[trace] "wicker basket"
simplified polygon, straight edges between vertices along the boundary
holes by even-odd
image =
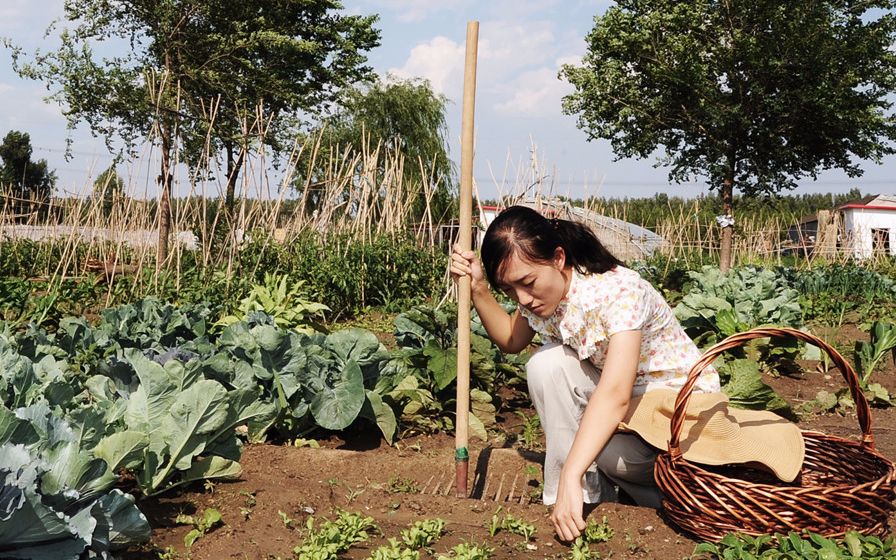
[[[782,328],[759,328],[729,337],[706,351],[690,371],[688,380],[678,394],[671,423],[671,435],[668,451],[658,454],[655,470],[656,482],[664,494],[663,508],[670,519],[683,529],[705,540],[718,541],[727,533],[737,532],[755,535],[807,530],[829,537],[840,537],[852,529],[867,535],[883,536],[888,530],[888,518],[894,507],[894,463],[875,451],[869,406],[861,390],[854,370],[835,349],[820,339],[798,330]],[[806,452],[802,471],[794,482],[786,483],[754,470],[734,465],[718,468],[698,465],[683,458],[679,443],[686,408],[698,377],[721,353],[753,339],[772,336],[781,337],[791,336],[815,345],[825,351],[840,370],[852,394],[862,434],[861,442],[810,431],[803,431]]]

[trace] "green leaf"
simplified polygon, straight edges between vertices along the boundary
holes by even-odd
[[[390,406],[384,403],[380,395],[373,391],[367,389],[366,394],[367,398],[358,416],[363,417],[375,423],[381,431],[385,440],[391,445],[397,430],[397,421],[394,412]]]
[[[342,369],[328,372],[328,379],[324,379],[324,385],[313,398],[310,404],[310,408],[315,421],[323,428],[333,430],[341,430],[349,426],[358,415],[364,403],[366,397],[361,369],[356,362],[348,361]]]
[[[142,464],[145,452],[149,444],[149,438],[147,434],[133,430],[128,430],[112,434],[102,439],[92,451],[95,456],[104,460],[108,466],[109,470],[114,473],[123,468],[133,469]]]
[[[456,379],[457,371],[457,348],[441,349],[433,339],[426,344],[423,352],[429,359],[427,365],[427,369],[435,382],[437,390],[441,391],[450,385]]]

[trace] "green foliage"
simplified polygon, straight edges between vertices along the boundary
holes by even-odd
[[[787,418],[795,419],[795,416],[788,402],[763,381],[759,366],[756,362],[749,359],[734,359],[722,363],[717,366],[723,391],[729,398],[730,404],[735,407],[756,410],[769,410]]]
[[[125,191],[125,182],[118,174],[113,164],[99,175],[94,182],[93,189],[93,196],[98,199],[102,200],[102,204],[103,214],[108,217],[116,206],[122,203]]]
[[[411,428],[426,432],[451,429],[453,422],[449,414],[453,411],[456,392],[457,359],[456,354],[456,310],[445,307],[438,309],[418,305],[395,318],[395,337],[398,348],[384,367],[378,387],[401,411],[401,420]],[[494,424],[496,407],[492,399],[498,388],[520,381],[525,356],[504,356],[482,332],[480,323],[471,334],[471,404],[470,425],[471,433],[482,440],[487,440],[486,427]]]
[[[676,316],[689,336],[700,346],[711,345],[731,335],[764,325],[798,327],[802,326],[802,314],[797,291],[789,287],[784,279],[773,271],[760,269],[749,266],[723,273],[716,268],[704,266],[701,271],[689,273],[691,284],[687,292],[675,309]],[[799,353],[799,343],[794,339],[789,338],[782,340],[773,338],[768,341],[762,340],[751,341],[745,348],[734,352],[736,357],[748,357],[756,361],[763,361],[768,367],[791,369]]]
[[[446,522],[443,519],[437,518],[418,521],[414,522],[411,526],[406,529],[401,531],[401,537],[404,544],[409,548],[413,550],[427,549],[432,547],[437,540],[444,534]]]
[[[581,535],[575,540],[571,546],[568,558],[571,560],[588,560],[600,557],[594,552],[590,548],[590,544],[605,542],[609,541],[613,537],[614,533],[613,529],[609,526],[608,521],[605,515],[600,524],[592,519],[588,520],[585,528]]]
[[[3,162],[0,166],[0,195],[10,195],[20,200],[6,201],[16,214],[17,208],[20,212],[27,211],[29,201],[46,201],[50,196],[56,180],[55,172],[49,171],[45,158],[35,162],[31,160],[32,151],[29,134],[14,130],[7,133],[0,144],[0,158]]]
[[[460,543],[451,549],[449,555],[439,555],[437,560],[489,560],[494,550],[486,545],[478,545],[471,543]]]
[[[336,560],[340,554],[348,550],[351,546],[368,540],[370,532],[378,530],[373,519],[359,514],[343,511],[339,511],[335,520],[331,521],[326,521],[316,528],[314,518],[309,518],[306,524],[304,543],[294,549],[297,560]]]
[[[63,45],[56,51],[34,53],[34,61],[22,63],[26,53],[12,45],[16,70],[24,77],[45,81],[52,92],[51,98],[68,108],[65,113],[71,127],[83,121],[109,141],[118,137],[128,143],[150,134],[151,128],[161,123],[164,136],[177,126],[186,161],[194,165],[201,163],[208,136],[214,153],[223,149],[231,160],[254,141],[269,144],[277,153],[297,120],[333,101],[344,87],[370,75],[364,52],[379,44],[379,33],[372,26],[377,16],[345,15],[339,2],[322,1],[279,3],[252,1],[235,4],[222,0],[197,3],[190,0],[171,0],[161,5],[154,0],[92,0],[65,4],[65,17],[72,25],[59,35]],[[93,44],[101,44],[115,38],[132,49],[101,58],[94,55]],[[162,141],[165,152],[174,144],[170,136]]]
[[[856,313],[864,320],[884,317],[896,308],[896,281],[893,277],[859,265],[852,263],[817,266],[808,270],[784,269],[782,272],[789,285],[799,293],[801,306],[807,319],[817,319],[838,329],[849,313]]]
[[[754,537],[740,534],[728,534],[718,543],[702,543],[696,546],[692,558],[697,559],[742,560],[760,559],[777,560],[801,559],[810,560],[844,560],[858,558],[873,560],[881,560],[893,558],[896,554],[896,547],[892,538],[883,541],[875,536],[864,536],[854,531],[849,531],[842,540],[827,539],[815,533],[801,534],[791,532],[787,536],[779,534]]]
[[[88,550],[96,557],[109,558],[111,552],[150,540],[150,528],[145,517],[136,507],[132,496],[111,487],[117,479],[111,469],[89,451],[98,424],[83,414],[78,417],[85,423],[70,423],[52,413],[46,400],[36,400],[32,405],[11,409],[0,403],[0,472],[3,476],[0,486],[4,507],[0,520],[0,556],[40,560],[79,560]],[[22,360],[10,362],[9,348],[0,351],[4,382],[8,382],[10,373],[23,386],[35,381],[34,374]],[[9,404],[8,389],[3,402]]]
[[[374,550],[370,557],[370,560],[419,560],[420,556],[419,550],[401,546],[397,539],[391,537],[387,539],[388,545],[381,546]]]
[[[180,514],[176,517],[175,522],[181,524],[191,525],[194,527],[184,536],[184,543],[187,548],[191,548],[195,541],[219,525],[223,524],[222,517],[220,511],[214,508],[206,508],[200,518],[192,515]]]
[[[430,215],[437,223],[447,220],[452,214],[454,183],[454,168],[449,156],[448,131],[445,115],[447,98],[434,92],[428,82],[414,79],[403,80],[392,77],[346,90],[335,113],[322,122],[321,154],[317,154],[317,161],[326,164],[330,158],[360,155],[377,149],[403,156],[403,172],[404,185],[414,203],[414,217],[425,218],[428,203]],[[315,177],[299,177],[296,188],[303,189]],[[312,196],[310,203],[306,205],[306,211],[313,212],[319,202]],[[420,187],[427,183],[431,198],[428,202],[425,193]],[[377,171],[382,176],[395,171],[382,168]],[[324,170],[313,170],[316,174],[325,175]],[[387,157],[378,161],[388,161]]]
[[[493,537],[501,530],[523,537],[525,543],[530,541],[536,532],[536,527],[523,519],[513,516],[509,511],[501,518],[499,514],[503,508],[500,506],[492,516],[489,528],[489,534]]]
[[[745,194],[770,193],[795,186],[795,179],[829,168],[841,168],[850,176],[860,175],[859,160],[876,160],[895,151],[896,129],[887,95],[896,88],[896,59],[890,47],[896,40],[896,19],[887,0],[801,3],[755,2],[742,4],[709,0],[689,2],[624,0],[597,16],[587,39],[588,48],[580,66],[564,65],[561,73],[576,89],[562,101],[565,114],[578,114],[578,124],[591,139],[609,139],[617,156],[648,158],[662,146],[666,153],[661,163],[670,167],[670,179],[679,182],[703,175],[713,189],[730,181]]]
[[[854,362],[861,381],[864,385],[868,385],[872,374],[877,365],[884,359],[887,354],[891,354],[892,360],[896,365],[896,324],[879,321],[875,321],[869,331],[870,341],[855,341]]]
[[[278,327],[295,330],[307,334],[323,329],[320,323],[324,313],[330,309],[324,304],[309,301],[303,297],[304,281],[291,282],[288,274],[281,275],[265,272],[263,284],[257,284],[252,286],[247,296],[241,299],[234,314],[225,315],[215,325],[226,326],[247,319],[254,313],[261,312],[271,317]]]

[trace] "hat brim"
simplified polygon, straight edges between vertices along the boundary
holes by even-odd
[[[727,397],[721,393],[693,393],[690,398],[680,438],[680,447],[684,458],[690,461],[707,465],[752,464],[764,466],[782,481],[791,482],[800,474],[805,454],[805,442],[797,425],[769,411],[738,409],[729,406]],[[678,392],[670,389],[657,389],[633,398],[626,417],[620,425],[621,429],[635,432],[652,446],[666,450],[671,436],[671,421]]]

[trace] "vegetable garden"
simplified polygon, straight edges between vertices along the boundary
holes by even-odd
[[[471,500],[448,497],[452,474],[456,312],[449,301],[440,304],[445,256],[406,240],[382,238],[354,248],[374,272],[365,283],[336,285],[327,251],[304,256],[276,247],[255,252],[257,273],[231,280],[187,267],[179,289],[157,281],[154,292],[128,302],[125,288],[90,277],[50,292],[25,279],[26,252],[51,251],[40,244],[3,243],[5,275],[0,288],[4,324],[0,337],[0,466],[3,476],[0,558],[409,558],[614,557],[835,558],[896,556],[892,542],[851,535],[840,543],[812,535],[791,535],[776,541],[731,537],[715,545],[695,543],[655,512],[623,504],[603,504],[589,514],[589,532],[572,546],[556,541],[539,498],[541,432],[525,393],[524,356],[501,355],[474,318],[472,341],[472,465],[481,457]],[[894,398],[896,387],[896,283],[886,262],[870,268],[844,264],[798,268],[743,265],[724,275],[711,266],[691,271],[671,259],[632,264],[664,293],[689,335],[702,346],[764,323],[808,329],[852,357],[874,411],[874,427],[882,453],[896,457]],[[848,392],[816,351],[790,340],[758,340],[717,362],[727,394],[737,406],[771,409],[808,427],[853,437],[858,431]],[[395,258],[429,265],[388,270],[381,245]],[[348,304],[363,289],[371,306],[361,309]],[[363,279],[345,270],[344,280]]]

